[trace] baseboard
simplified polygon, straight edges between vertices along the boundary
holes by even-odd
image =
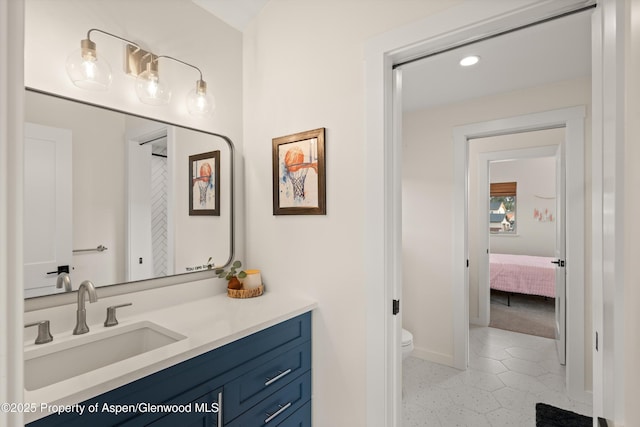
[[[423,348],[415,347],[411,355],[420,359],[444,365],[454,367],[454,363],[453,356],[435,352],[424,349]]]
[[[489,326],[489,321],[480,317],[473,317],[475,318],[470,318],[469,321],[470,325],[485,327]]]

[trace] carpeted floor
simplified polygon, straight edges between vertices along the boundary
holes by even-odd
[[[536,427],[591,427],[593,424],[593,418],[582,415],[546,404],[542,403],[536,403]]]
[[[510,295],[511,306],[507,306],[507,293],[501,291],[491,290],[490,319],[490,327],[555,339],[555,299],[531,295],[515,294]]]

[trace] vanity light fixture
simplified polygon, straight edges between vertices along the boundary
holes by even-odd
[[[196,83],[196,87],[190,91],[187,97],[187,108],[191,115],[198,116],[203,116],[209,113],[213,109],[215,108],[215,103],[212,96],[208,95],[206,82],[201,78]]]
[[[202,71],[197,67],[174,57],[163,55],[159,55],[158,58],[166,58],[183,64],[196,70],[199,74],[199,78],[196,82],[196,86],[188,94],[186,100],[187,108],[190,114],[197,117],[202,117],[206,115],[215,108],[215,103],[213,97],[207,93],[207,84],[203,79]]]
[[[480,59],[480,57],[478,56],[473,55],[465,57],[464,58],[460,60],[459,64],[464,67],[466,67],[474,65],[478,63]]]
[[[158,60],[152,60],[148,62],[147,61],[145,70],[137,75],[135,86],[136,93],[141,102],[150,105],[164,105],[168,104],[171,98],[171,92],[167,86],[159,79],[158,66]]]
[[[107,61],[103,59],[98,60],[96,45],[90,38],[91,31],[101,31],[93,29],[87,33],[87,38],[82,40],[80,49],[75,51],[68,56],[66,63],[66,69],[69,76],[74,85],[83,89],[105,91],[109,88],[112,79],[111,68]]]
[[[201,70],[197,67],[174,57],[154,54],[143,49],[136,43],[108,32],[94,28],[88,31],[87,38],[81,41],[81,49],[71,54],[66,63],[67,72],[74,85],[84,89],[97,90],[108,90],[112,79],[111,69],[108,63],[103,59],[98,60],[96,45],[90,38],[91,33],[95,31],[126,42],[124,70],[126,74],[136,77],[135,88],[136,93],[141,102],[150,105],[167,105],[171,99],[171,90],[160,77],[159,70],[159,58],[166,58],[198,70],[199,76],[195,88],[188,93],[186,100],[187,108],[190,114],[201,117],[212,111],[215,106],[213,97],[207,93],[207,85],[203,78]]]

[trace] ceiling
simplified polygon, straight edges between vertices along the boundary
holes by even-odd
[[[547,84],[563,80],[591,76],[591,38],[590,25],[591,13],[587,11],[551,21],[444,53],[403,66],[403,109],[408,112],[462,101],[494,94]],[[258,15],[269,0],[191,0],[196,4],[240,31],[244,31],[253,18]],[[469,67],[459,67],[459,60],[466,55],[478,55],[481,59],[477,65]]]
[[[244,31],[253,18],[258,15],[268,0],[191,0],[197,5],[216,16],[223,21],[242,32]]]
[[[403,103],[403,111],[413,111],[509,91],[551,83],[563,80],[591,76],[591,13],[583,12],[463,47],[409,64],[402,67]],[[476,55],[481,58],[479,63],[470,67],[460,67],[459,60],[468,55]]]

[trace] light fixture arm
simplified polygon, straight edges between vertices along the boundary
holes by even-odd
[[[198,67],[181,60],[170,56],[164,55],[158,55],[155,60],[156,60],[160,58],[164,58],[172,60],[181,63],[194,69],[197,70],[200,76],[199,80],[203,81],[203,76],[201,71]]]
[[[116,35],[96,28],[93,28],[87,31],[87,40],[92,40],[90,38],[91,32],[95,31],[112,37],[118,39],[136,47],[138,50],[142,49],[141,46],[134,42],[124,38]]]
[[[198,71],[200,77],[199,80],[202,81],[203,79],[202,71],[196,66],[171,56],[165,55],[155,55],[151,52],[147,52],[144,57],[151,55],[151,62],[157,62],[159,58],[164,58],[169,59],[175,61],[192,68]],[[132,41],[109,32],[97,28],[93,28],[87,31],[87,40],[91,41],[90,37],[92,32],[98,32],[104,34],[122,41],[127,43],[135,47],[138,51],[143,49],[142,47],[136,43]]]

